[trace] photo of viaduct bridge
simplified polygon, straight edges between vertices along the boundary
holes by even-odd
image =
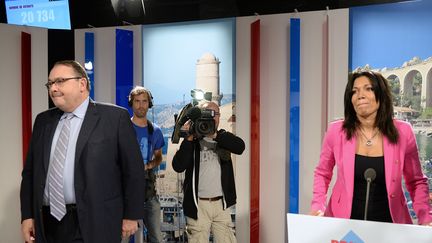
[[[413,97],[413,83],[415,75],[420,75],[421,79],[421,107],[423,108],[432,107],[432,56],[422,61],[419,57],[414,57],[413,59],[404,63],[402,67],[392,68],[383,68],[375,71],[380,72],[384,77],[390,80],[398,81],[400,85],[400,93],[405,97]]]

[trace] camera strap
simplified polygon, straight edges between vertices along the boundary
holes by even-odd
[[[148,136],[148,140],[147,138],[148,144],[147,149],[148,147],[147,156],[147,160],[148,162],[152,159],[153,155],[153,148],[152,143],[153,137],[152,139],[153,131],[154,131],[153,124],[148,120],[147,119]]]

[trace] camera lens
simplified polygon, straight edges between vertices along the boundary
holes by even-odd
[[[198,129],[201,133],[206,133],[204,132],[208,131],[209,127],[209,124],[208,124],[204,122],[203,122],[199,124]]]
[[[215,131],[215,124],[213,119],[212,118],[208,119],[204,118],[198,120],[195,125],[195,131],[197,135],[205,136],[209,134],[213,134]]]

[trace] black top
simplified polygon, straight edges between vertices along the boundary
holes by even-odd
[[[376,157],[371,157],[355,154],[355,167],[354,190],[351,215],[350,219],[358,219],[363,220],[364,216],[367,187],[367,182],[364,177],[364,172],[369,168],[373,168],[376,172],[376,176],[375,180],[371,182],[370,187],[367,220],[383,222],[393,222],[391,216],[389,208],[385,179],[384,160],[384,156]]]

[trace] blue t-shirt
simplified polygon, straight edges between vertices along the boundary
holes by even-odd
[[[144,164],[146,164],[152,159],[154,151],[162,148],[165,144],[163,137],[163,135],[159,127],[153,123],[152,122],[153,128],[153,134],[150,135],[148,131],[148,126],[144,127],[141,127],[134,124],[134,128],[136,132],[137,138],[140,148],[141,152],[144,162]]]

